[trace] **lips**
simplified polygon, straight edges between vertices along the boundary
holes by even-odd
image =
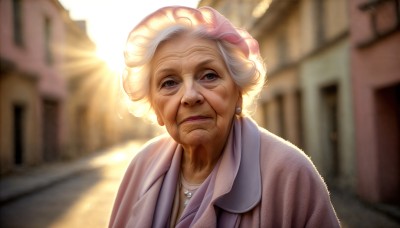
[[[182,121],[181,122],[181,123],[192,122],[204,120],[206,120],[210,118],[206,116],[197,115],[195,116],[191,116],[186,118]]]

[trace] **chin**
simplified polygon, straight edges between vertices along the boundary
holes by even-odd
[[[215,140],[217,136],[210,134],[210,132],[202,130],[196,130],[195,132],[191,132],[183,135],[183,137],[181,137],[181,143],[186,145],[193,146],[194,146],[207,143],[211,143],[211,142],[214,138]]]

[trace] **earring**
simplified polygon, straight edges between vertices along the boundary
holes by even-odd
[[[236,107],[236,114],[239,115],[241,114],[242,110],[242,108],[240,107]]]

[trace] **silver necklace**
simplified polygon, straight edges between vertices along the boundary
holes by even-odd
[[[185,179],[181,173],[181,184],[184,196],[185,196],[184,206],[186,206],[189,202],[192,197],[201,184],[192,184],[185,180]]]

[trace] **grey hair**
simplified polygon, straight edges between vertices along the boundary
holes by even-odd
[[[125,59],[126,67],[123,76],[123,86],[125,91],[133,102],[131,105],[131,110],[135,116],[141,116],[145,115],[149,116],[149,112],[153,112],[150,96],[150,86],[151,72],[150,67],[151,61],[159,45],[163,42],[174,38],[174,37],[184,33],[189,33],[199,37],[214,40],[216,43],[220,53],[233,80],[240,90],[243,100],[243,113],[249,113],[251,107],[261,91],[264,85],[266,74],[266,70],[263,61],[260,57],[250,59],[243,54],[235,45],[216,37],[212,37],[207,33],[205,28],[200,26],[195,29],[183,25],[177,24],[168,27],[156,33],[154,37],[135,37],[135,40],[129,40],[125,52]],[[134,41],[134,48],[129,45]]]

